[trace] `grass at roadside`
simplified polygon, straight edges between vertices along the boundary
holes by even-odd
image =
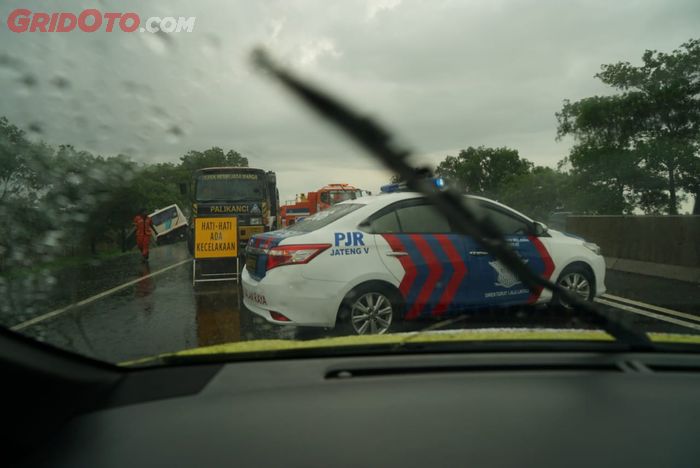
[[[101,252],[95,255],[89,255],[73,256],[56,258],[50,261],[38,263],[33,265],[6,271],[1,273],[0,276],[9,279],[16,279],[29,276],[43,272],[53,272],[69,268],[73,268],[93,264],[98,264],[105,261],[136,254],[134,250],[123,252],[117,249]]]

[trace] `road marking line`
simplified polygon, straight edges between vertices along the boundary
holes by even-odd
[[[26,328],[49,319],[51,319],[72,309],[83,306],[114,293],[138,283],[144,280],[161,274],[185,263],[191,261],[191,259],[186,259],[179,262],[128,282],[95,295],[83,300],[34,318],[11,327],[10,330],[15,331],[20,331]]]
[[[676,316],[691,320],[700,322],[700,317],[696,315],[685,313],[670,309],[641,302],[622,297],[617,296],[609,294],[603,294],[601,297],[629,304],[654,311]]]
[[[653,313],[629,306],[598,298],[594,300],[599,303],[623,310],[635,313],[659,320],[664,321],[688,328],[700,331],[700,324],[697,324],[677,319],[664,315]]]

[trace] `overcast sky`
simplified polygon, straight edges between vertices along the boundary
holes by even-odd
[[[388,180],[387,172],[248,66],[251,47],[261,45],[300,73],[351,101],[356,107],[380,118],[417,152],[420,160],[435,163],[467,146],[509,146],[536,163],[553,166],[568,153],[570,141],[555,142],[556,116],[563,100],[610,92],[592,77],[602,64],[624,60],[638,63],[644,49],[671,50],[692,37],[700,37],[700,0],[606,0],[596,1],[434,0],[280,1],[112,1],[86,0],[78,2],[4,1],[0,8],[0,113],[22,127],[41,130],[34,135],[53,144],[68,143],[106,156],[123,152],[142,162],[177,161],[187,150],[219,146],[248,155],[252,166],[276,171],[283,200],[331,182],[348,182],[373,191]],[[18,7],[47,12],[66,11],[77,13],[86,8],[120,12],[133,11],[142,16],[196,16],[194,32],[163,35],[144,33],[11,33],[6,26],[8,13]]]

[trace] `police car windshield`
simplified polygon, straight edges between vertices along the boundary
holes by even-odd
[[[336,205],[328,209],[320,212],[301,221],[287,229],[297,232],[312,232],[329,225],[334,222],[342,218],[352,212],[364,206],[365,205],[354,203],[353,204],[346,203],[342,204]]]

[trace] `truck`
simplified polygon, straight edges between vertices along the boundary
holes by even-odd
[[[281,223],[282,227],[289,227],[309,216],[317,212],[322,211],[334,205],[343,201],[350,200],[363,196],[364,191],[346,183],[341,183],[337,184],[329,184],[313,192],[303,193],[296,196],[295,200],[289,200],[280,209]]]
[[[181,187],[181,191],[190,193],[191,211],[188,233],[188,248],[193,257],[193,282],[238,279],[239,260],[244,254],[245,245],[253,235],[276,229],[280,227],[279,206],[279,195],[275,173],[256,168],[240,167],[210,167],[194,171],[190,185]]]
[[[156,244],[161,245],[184,240],[187,233],[188,224],[187,219],[182,212],[178,205],[175,204],[156,210],[149,215],[156,231]]]
[[[181,241],[186,238],[188,224],[187,219],[178,205],[174,204],[165,207],[157,209],[149,214],[153,224],[155,232],[155,241],[157,245],[162,245]],[[131,226],[123,239],[123,250],[131,249],[136,246],[135,226]]]

